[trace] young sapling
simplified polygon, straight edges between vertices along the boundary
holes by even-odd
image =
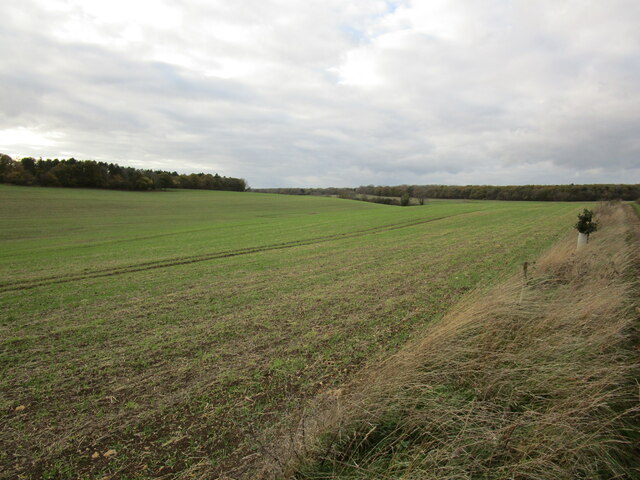
[[[577,248],[579,249],[588,243],[589,235],[594,232],[598,230],[598,222],[593,220],[593,211],[588,209],[584,209],[582,213],[578,215],[578,221],[575,225],[575,227],[578,231],[578,235]]]

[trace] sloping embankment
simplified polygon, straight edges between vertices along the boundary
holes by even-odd
[[[640,222],[628,206],[612,206],[599,209],[601,228],[584,249],[576,253],[573,233],[529,267],[526,281],[521,273],[487,291],[478,292],[429,329],[423,337],[382,364],[368,370],[343,391],[327,396],[306,412],[295,429],[264,450],[264,478],[329,479],[401,478],[406,479],[588,479],[640,478],[640,464],[638,320],[640,316],[638,298]]]

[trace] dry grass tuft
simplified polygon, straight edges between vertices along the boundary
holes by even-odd
[[[601,229],[584,249],[576,253],[573,233],[540,258],[530,269],[526,282],[519,273],[490,291],[478,292],[429,329],[423,337],[383,363],[365,372],[342,392],[329,393],[303,415],[296,428],[278,440],[277,447],[265,448],[267,462],[260,473],[264,478],[333,479],[385,478],[404,479],[514,479],[639,478],[639,413],[637,328],[638,324],[638,221],[628,206],[602,206],[598,213]]]

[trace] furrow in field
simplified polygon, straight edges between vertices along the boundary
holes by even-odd
[[[345,239],[396,230],[433,222],[449,218],[471,214],[478,211],[474,211],[421,220],[417,220],[385,225],[357,231],[316,237],[306,239],[232,250],[223,251],[191,256],[176,257],[162,260],[145,262],[89,271],[10,282],[0,283],[0,293],[34,288],[47,285],[66,283],[88,279],[111,276],[201,262],[274,250],[284,249],[326,242],[334,240]]]

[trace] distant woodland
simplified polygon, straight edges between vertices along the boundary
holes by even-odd
[[[16,161],[6,154],[0,154],[0,183],[62,187],[100,188],[126,190],[150,190],[175,188],[238,191],[245,191],[249,187],[244,179],[202,173],[182,174],[159,170],[147,170],[121,166],[114,163],[98,162],[91,160],[61,159],[35,159],[29,156]],[[426,199],[510,200],[521,201],[589,201],[612,200],[640,200],[640,184],[595,184],[571,185],[529,185],[507,186],[472,185],[462,186],[435,185],[363,186],[352,188],[281,188],[251,189],[255,192],[297,195],[323,195],[389,204],[406,205],[408,198],[418,199],[421,204]]]
[[[172,188],[241,191],[245,191],[248,187],[244,179],[201,173],[183,174],[159,170],[147,170],[125,167],[113,163],[99,162],[91,160],[62,159],[46,160],[27,157],[17,161],[4,154],[0,154],[0,183],[57,187],[74,187],[131,190],[141,191]]]
[[[371,185],[354,188],[287,188],[255,189],[251,191],[267,193],[275,193],[297,195],[331,195],[358,200],[370,201],[378,203],[401,204],[400,199],[410,197],[422,200],[431,198],[436,199],[502,200],[527,201],[589,201],[612,200],[635,200],[640,198],[640,184],[597,184],[577,185],[560,185],[476,186],[416,185],[384,186],[375,186]]]

